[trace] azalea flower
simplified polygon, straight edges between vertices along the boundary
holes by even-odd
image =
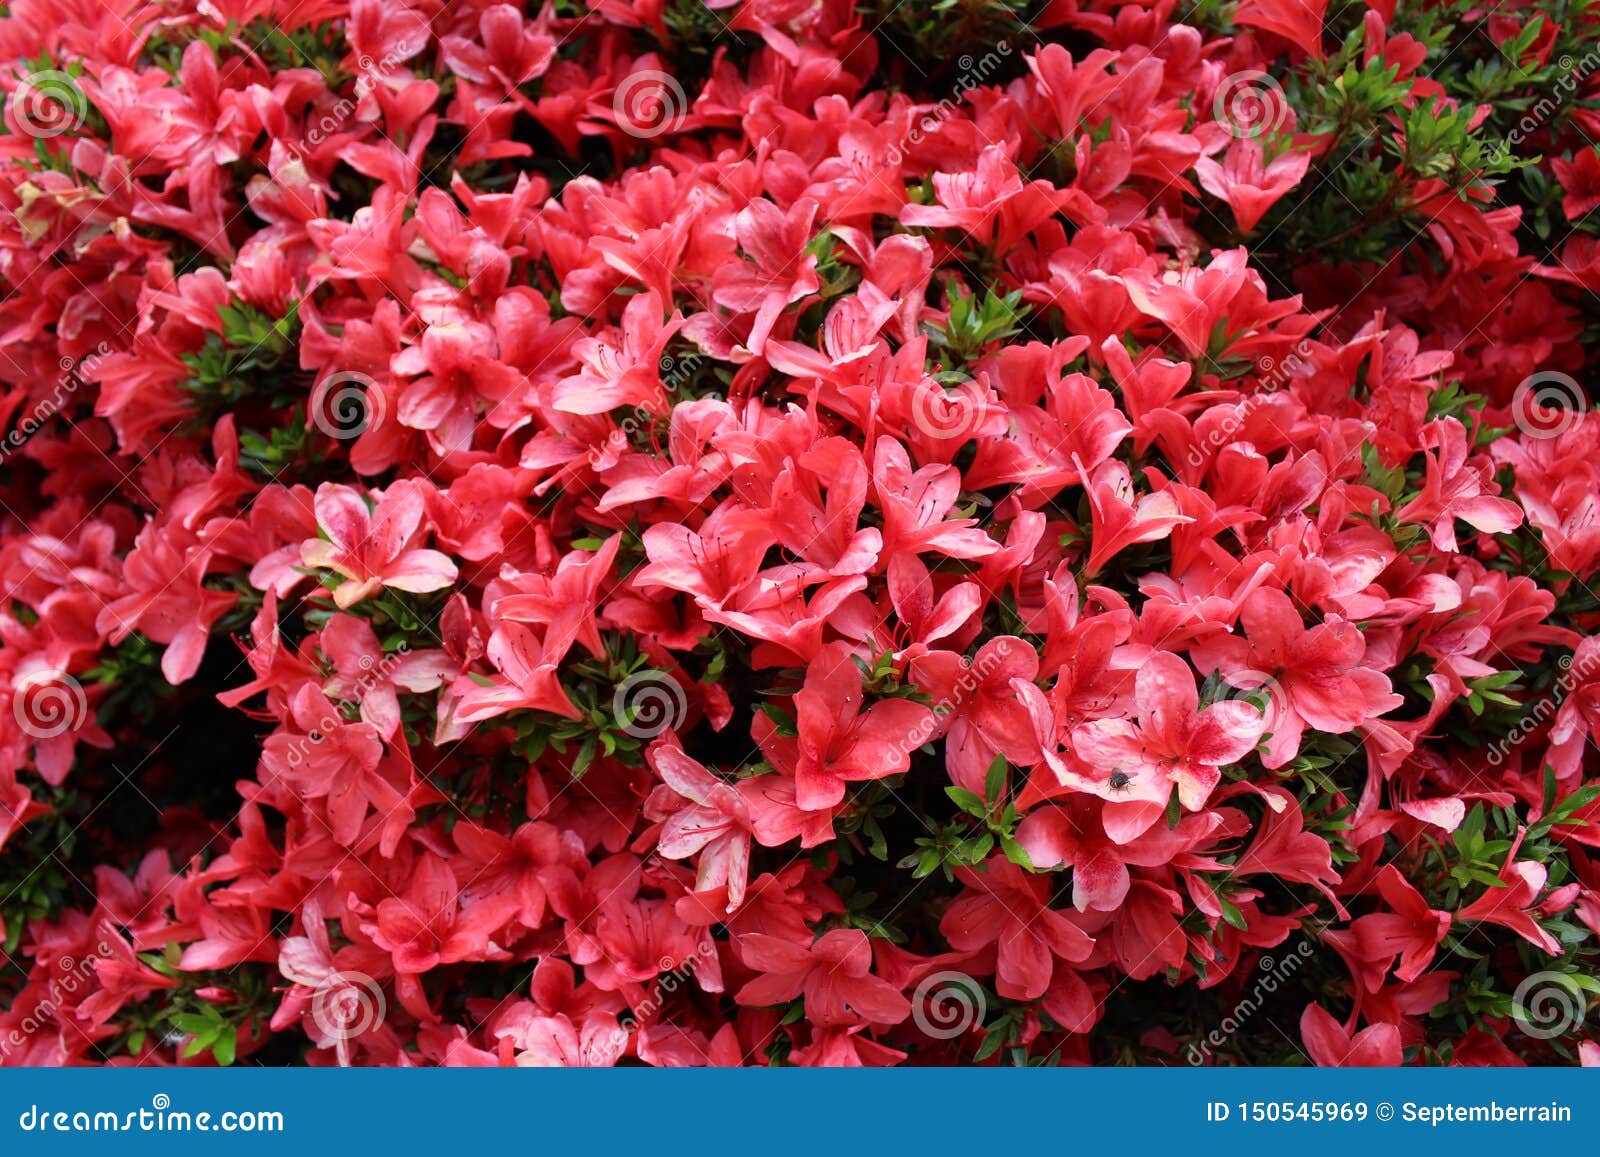
[[[1239,612],[1245,638],[1220,638],[1203,649],[1208,661],[1215,664],[1228,682],[1246,695],[1257,693],[1266,700],[1265,725],[1269,733],[1264,761],[1267,767],[1281,767],[1296,755],[1307,727],[1334,733],[1351,731],[1367,720],[1388,713],[1403,701],[1393,693],[1387,676],[1362,664],[1367,645],[1359,628],[1334,614],[1308,628],[1299,609],[1285,592],[1265,588],[1247,596]]]
[[[863,1020],[870,1023],[891,1025],[907,1019],[911,1010],[907,999],[896,989],[872,973],[872,953],[865,933],[852,929],[833,929],[808,946],[752,932],[741,940],[741,951],[748,966],[760,974],[737,992],[736,1000],[743,1005],[777,1005],[803,997],[807,1014],[815,1024],[848,1026]]]
[[[1394,1067],[1402,1062],[1402,1045],[1398,1029],[1392,1024],[1373,1024],[1355,1033],[1340,1025],[1326,1010],[1313,1003],[1307,1007],[1301,1018],[1301,1035],[1311,1059],[1318,1065],[1330,1067]]]
[[[346,723],[338,709],[312,684],[301,686],[290,699],[294,731],[283,730],[268,738],[262,752],[262,768],[270,780],[280,780],[303,799],[326,799],[329,826],[336,839],[347,846],[353,845],[370,806],[376,803],[381,811],[399,801],[392,787],[377,771],[384,749],[378,728],[369,723]]]
[[[464,675],[453,684],[447,700],[441,703],[440,724],[465,725],[520,709],[535,709],[575,718],[580,715],[561,685],[556,663],[545,649],[545,645],[532,629],[515,622],[506,622],[494,631],[488,644],[485,655],[499,673],[499,677]]]
[[[1095,942],[1069,919],[1049,907],[1051,887],[1048,877],[1029,875],[1001,856],[986,861],[982,871],[963,868],[956,874],[967,890],[950,906],[939,927],[952,946],[961,951],[975,951],[993,944],[997,951],[997,989],[1003,997],[1027,1000],[1039,997],[1049,985],[1056,957],[1072,963],[1087,959]]]
[[[1071,748],[1093,774],[1087,778],[1068,772],[1063,782],[1081,785],[1109,802],[1105,817],[1108,835],[1121,844],[1135,838],[1158,820],[1174,788],[1186,810],[1199,811],[1220,781],[1220,767],[1236,762],[1255,747],[1264,728],[1260,713],[1249,703],[1225,700],[1200,709],[1193,671],[1175,655],[1159,652],[1150,656],[1137,673],[1134,695],[1134,721],[1102,718],[1072,729]]]
[[[1452,921],[1450,913],[1430,908],[1422,896],[1392,864],[1379,873],[1377,881],[1378,891],[1392,911],[1371,913],[1355,920],[1350,927],[1357,949],[1364,959],[1382,967],[1399,958],[1395,973],[1396,979],[1408,983],[1416,980],[1427,968],[1434,958],[1437,948],[1449,931]],[[1382,976],[1381,972],[1369,979],[1369,985],[1374,991],[1381,986]]]
[[[809,197],[798,200],[786,211],[764,198],[755,199],[737,213],[733,223],[740,248],[754,260],[720,264],[713,277],[712,297],[716,303],[736,312],[753,315],[750,330],[742,345],[751,353],[760,355],[784,308],[816,291],[820,284],[816,274],[817,257],[805,252],[818,206]]]
[[[1465,429],[1454,419],[1444,419],[1425,428],[1425,445],[1431,450],[1437,448],[1437,453],[1429,455],[1423,489],[1419,495],[1400,509],[1396,516],[1403,521],[1428,523],[1430,537],[1440,550],[1454,551],[1457,545],[1454,523],[1457,518],[1486,533],[1505,533],[1514,530],[1522,522],[1522,513],[1514,502],[1484,493],[1487,473],[1486,463],[1469,461]]]
[[[1302,181],[1310,165],[1310,157],[1306,152],[1288,151],[1265,164],[1263,146],[1256,140],[1245,138],[1230,144],[1224,162],[1220,164],[1211,157],[1201,157],[1195,163],[1195,171],[1200,184],[1205,190],[1226,202],[1232,209],[1241,232],[1250,234],[1269,209]]]
[[[1045,870],[1060,866],[1072,867],[1072,903],[1079,912],[1093,909],[1113,912],[1122,905],[1131,885],[1130,866],[1157,867],[1170,862],[1182,849],[1192,847],[1205,829],[1213,828],[1217,822],[1208,816],[1185,818],[1175,831],[1156,825],[1137,838],[1119,845],[1108,836],[1101,819],[1105,805],[1091,796],[1073,792],[1060,801],[1060,806],[1042,808],[1029,814],[1018,827],[1016,838],[1035,869]]]
[[[1112,557],[1132,544],[1155,541],[1167,537],[1174,528],[1193,519],[1181,513],[1176,497],[1164,491],[1136,496],[1130,473],[1121,463],[1106,462],[1097,469],[1087,484],[1092,512],[1090,537],[1092,548],[1086,564],[1090,573],[1098,572]]]
[[[378,902],[373,922],[362,927],[374,944],[392,954],[394,968],[400,977],[402,998],[415,1015],[427,1015],[425,1005],[417,1006],[421,994],[414,978],[442,963],[452,963],[470,959],[485,960],[506,959],[507,953],[492,940],[518,905],[515,898],[503,895],[485,898],[476,903],[462,904],[458,879],[446,861],[432,854],[421,855],[404,893]]]
[[[142,530],[123,566],[126,593],[103,607],[96,620],[96,628],[119,644],[136,630],[167,647],[162,658],[162,674],[173,684],[185,682],[199,669],[211,627],[236,603],[234,595],[208,587],[204,580],[215,556],[192,534],[177,526],[158,527],[154,523]]]
[[[736,788],[720,780],[677,748],[660,742],[650,749],[650,764],[670,789],[689,804],[668,814],[656,847],[660,854],[670,859],[697,857],[696,891],[726,886],[728,910],[733,912],[743,900],[748,880],[751,828],[748,809]]]
[[[886,699],[863,709],[863,680],[848,647],[842,643],[825,646],[808,668],[804,687],[794,697],[798,736],[798,756],[795,767],[796,801],[800,808],[812,811],[834,807],[843,799],[847,782],[878,780],[907,770],[911,753],[932,734],[933,716],[928,708],[905,699]]]
[[[516,1051],[516,1064],[523,1067],[612,1067],[626,1049],[628,1033],[621,1029],[614,1014],[598,1012],[587,1017],[580,1028],[564,1015],[549,1017],[529,1017],[514,1029],[502,1029],[502,1039],[508,1039]]]
[[[336,605],[346,609],[388,587],[419,594],[440,590],[457,580],[458,570],[445,554],[415,545],[422,535],[423,499],[416,485],[396,484],[371,509],[354,488],[325,484],[316,493],[316,513],[319,529],[326,537],[309,540],[300,547],[304,565],[328,570],[344,579],[333,591]]]
[[[1031,767],[1044,757],[1038,740],[1040,716],[1050,713],[1044,696],[1032,682],[1038,675],[1038,656],[1022,638],[1003,636],[985,642],[969,663],[950,651],[932,651],[913,660],[913,676],[935,702],[949,707],[943,722],[946,745],[946,766],[955,784],[981,793],[985,775],[996,755],[1004,754],[1009,763]]]
[[[0,1064],[459,1066],[1145,1064],[1594,1064],[1585,1025],[1524,1025],[1540,973],[1582,970],[1600,936],[1600,647],[1591,597],[1600,562],[1600,417],[1589,403],[1600,245],[1586,230],[1600,184],[1600,112],[1588,77],[1558,117],[1506,137],[1519,95],[1475,82],[1507,52],[1531,76],[1594,35],[1581,16],[1486,13],[1483,39],[1440,45],[1433,8],[1376,0],[1336,14],[1342,72],[1326,69],[1325,0],[1240,0],[1221,24],[1122,0],[984,7],[984,26],[843,0],[710,0],[737,50],[713,53],[686,5],[626,0],[554,5],[238,0],[107,5],[18,0],[0,14],[0,98],[0,799],[0,931]],[[1298,1040],[1245,1016],[1276,977],[1304,1006]],[[1375,115],[1323,148],[1350,64]],[[1431,117],[1482,180],[1459,180],[1421,123]],[[963,73],[953,89],[905,64],[919,53]]]
[[[1247,0],[1240,7],[1237,23],[1271,32],[1292,42],[1311,56],[1319,58],[1323,55],[1321,40],[1326,0]]]
[[[1454,914],[1457,921],[1491,923],[1508,929],[1553,957],[1561,953],[1560,943],[1539,924],[1534,908],[1536,899],[1543,893],[1548,873],[1545,865],[1532,861],[1518,861],[1516,857],[1526,833],[1518,832],[1497,875],[1499,885],[1488,889],[1474,901]]]
[[[600,338],[581,338],[573,348],[583,365],[579,373],[556,384],[555,403],[561,411],[582,415],[600,414],[626,406],[662,413],[669,403],[660,379],[660,361],[665,347],[681,323],[681,317],[662,322],[662,303],[653,290],[631,298],[623,314],[623,328],[615,344]]]

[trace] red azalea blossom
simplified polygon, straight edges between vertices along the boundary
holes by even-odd
[[[1398,1],[1244,0],[1216,12],[1125,0],[495,2],[184,0],[142,5],[16,0],[0,9],[0,282],[0,1065],[667,1066],[1600,1064],[1588,987],[1600,964],[1600,424],[1593,408],[1600,176],[1600,22],[1553,0],[1493,11]]]

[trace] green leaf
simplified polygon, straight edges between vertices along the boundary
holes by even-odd
[[[1004,1044],[1005,1034],[997,1031],[988,1031],[985,1036],[983,1042],[974,1054],[974,1062],[980,1062],[988,1059],[996,1053]]]
[[[1247,922],[1239,908],[1228,900],[1219,896],[1218,901],[1220,907],[1222,919],[1236,929],[1242,932],[1248,930]]]
[[[585,739],[572,763],[571,773],[574,779],[581,778],[588,770],[592,764],[597,752],[597,739],[592,735]]]
[[[1000,846],[1007,857],[1012,863],[1029,871],[1036,870],[1026,850],[1012,836],[1002,836],[1000,840]]]
[[[1004,755],[998,755],[987,769],[985,781],[985,799],[991,804],[997,803],[1003,798],[1006,788],[1008,764]]]
[[[988,809],[985,801],[975,793],[967,789],[955,786],[945,788],[947,796],[964,812],[982,820],[987,817]]]

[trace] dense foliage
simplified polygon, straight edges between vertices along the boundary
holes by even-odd
[[[9,1064],[1494,1064],[1595,1062],[1600,922],[1600,419],[1587,405],[1600,309],[1600,10],[1593,1],[1201,0],[546,0],[16,0],[0,17],[0,860],[0,1059]]]

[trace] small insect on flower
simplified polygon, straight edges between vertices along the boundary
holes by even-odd
[[[1119,770],[1113,772],[1108,779],[1108,784],[1111,789],[1118,792],[1127,791],[1133,777],[1124,771]]]

